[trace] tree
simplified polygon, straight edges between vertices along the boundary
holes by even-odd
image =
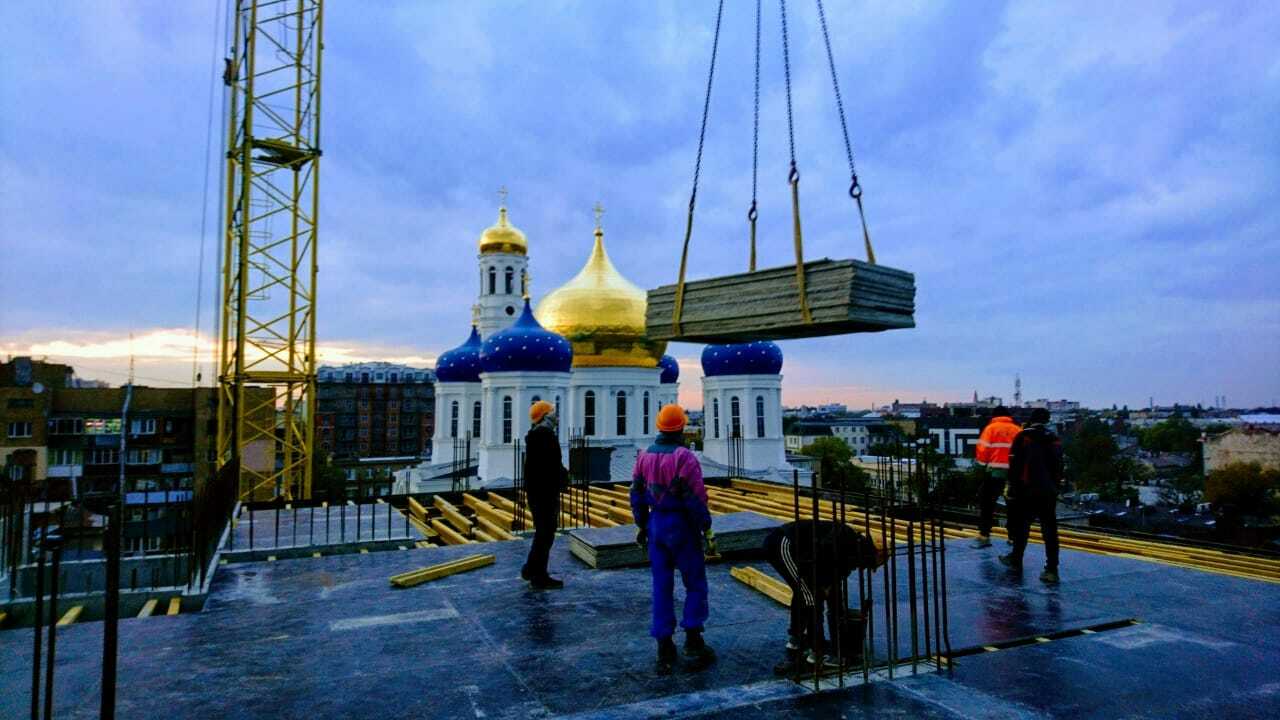
[[[1280,500],[1276,497],[1280,492],[1280,470],[1263,468],[1259,463],[1253,462],[1248,463],[1238,462],[1229,464],[1210,473],[1205,480],[1205,499],[1228,515],[1244,514],[1264,516],[1280,511]]]
[[[866,472],[852,463],[852,451],[844,441],[835,437],[819,437],[812,443],[803,447],[800,452],[815,459],[819,472],[819,477],[823,487],[836,489],[842,487],[848,491],[859,491],[863,490],[869,477]]]
[[[1195,452],[1199,446],[1200,431],[1186,419],[1180,417],[1176,417],[1159,423],[1138,432],[1139,445],[1146,450],[1154,452]]]
[[[323,497],[330,502],[346,502],[346,474],[341,468],[335,467],[332,463],[332,455],[317,448],[312,455],[312,465],[314,495]]]
[[[1125,489],[1125,483],[1130,480],[1134,472],[1131,466],[1117,462],[1118,448],[1106,424],[1097,418],[1090,418],[1083,422],[1065,442],[1066,470],[1067,479],[1073,484],[1077,491],[1096,492],[1105,500],[1125,500],[1133,494]]]

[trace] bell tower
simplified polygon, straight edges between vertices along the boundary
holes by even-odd
[[[527,241],[524,233],[509,222],[506,201],[507,190],[503,188],[498,192],[501,199],[497,223],[484,231],[479,240],[478,255],[479,291],[476,306],[476,326],[482,338],[487,338],[493,334],[512,325],[519,315],[528,278],[527,265]]]

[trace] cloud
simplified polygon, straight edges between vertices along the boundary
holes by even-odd
[[[1096,404],[1205,399],[1225,393],[1241,402],[1270,403],[1277,397],[1280,295],[1271,276],[1280,264],[1280,48],[1280,10],[1270,5],[1181,3],[828,3],[827,12],[853,147],[879,261],[917,273],[917,330],[786,342],[787,402],[818,401],[824,393],[862,407],[868,396],[941,399],[1011,393],[1013,373],[1021,371],[1030,396],[1066,396]],[[497,186],[509,186],[512,218],[529,236],[535,296],[572,277],[591,248],[591,204],[603,200],[609,252],[621,271],[643,288],[673,281],[688,200],[715,8],[671,2],[636,7],[586,2],[518,4],[330,4],[326,18],[318,337],[333,352],[425,359],[464,340],[475,291],[474,240],[494,219]],[[102,333],[119,343],[130,328],[195,328],[202,209],[206,220],[201,332],[212,326],[219,165],[216,136],[207,206],[201,207],[211,59],[218,56],[210,7],[175,3],[139,12],[126,6],[9,5],[0,8],[13,45],[0,59],[0,104],[12,109],[0,121],[0,341],[80,342],[57,328]],[[752,13],[730,3],[726,10],[690,256],[693,278],[740,271],[746,264],[746,209],[751,199]],[[791,6],[793,89],[806,256],[858,257],[861,250],[841,136],[814,7]],[[785,102],[776,9],[764,15],[759,182],[761,266],[791,263]],[[119,373],[120,358],[80,358]],[[698,349],[673,346],[685,361]]]

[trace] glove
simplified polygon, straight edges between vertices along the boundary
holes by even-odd
[[[637,529],[637,532],[635,542],[641,549],[647,551],[648,539],[646,529],[642,527]]]
[[[709,557],[714,557],[718,555],[718,551],[714,533],[711,529],[707,529],[704,534],[704,556]]]

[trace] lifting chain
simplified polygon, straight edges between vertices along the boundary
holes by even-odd
[[[758,217],[757,204],[758,169],[760,74],[761,29],[761,0],[756,0],[755,49],[754,83],[753,127],[752,199],[747,216],[750,228],[750,239],[749,272],[754,272],[756,268],[756,222]]]

